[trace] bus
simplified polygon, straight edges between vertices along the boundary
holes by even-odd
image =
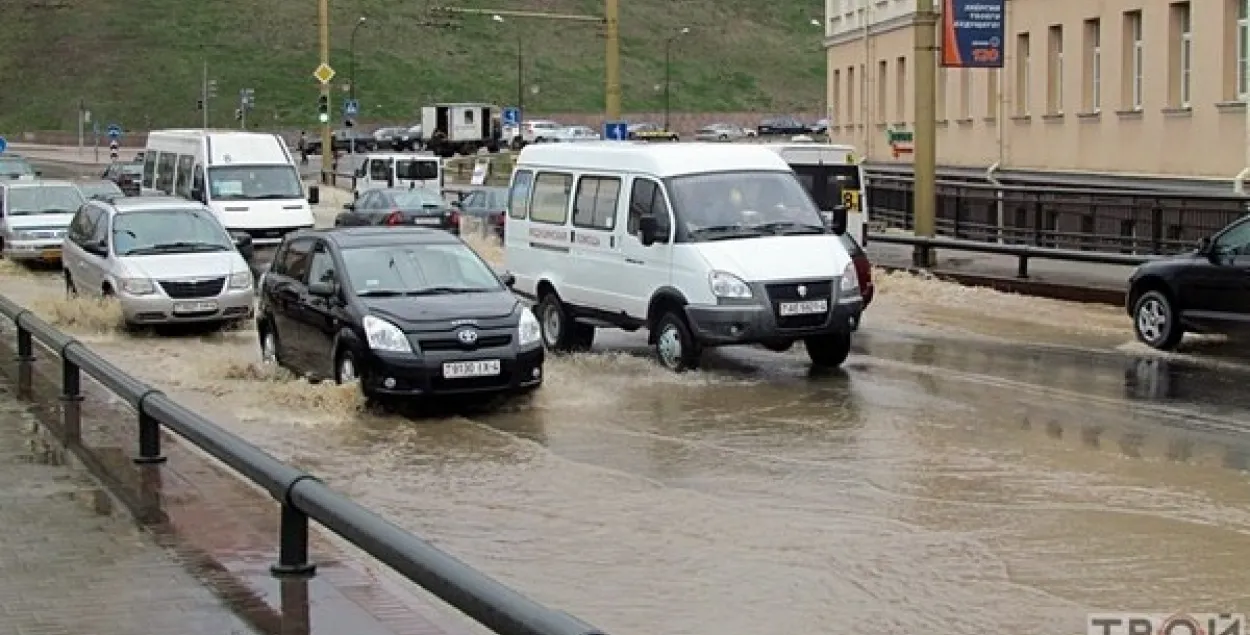
[[[857,160],[853,147],[845,145],[809,142],[765,144],[781,156],[796,174],[822,211],[829,213],[836,205],[846,206],[848,219],[847,233],[854,237],[861,246],[868,243],[869,217],[869,205],[863,169]]]

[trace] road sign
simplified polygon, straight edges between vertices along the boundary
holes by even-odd
[[[628,139],[628,123],[624,121],[616,121],[614,122],[605,122],[604,127],[604,138],[608,140],[624,141]]]
[[[313,71],[313,76],[323,84],[327,84],[332,80],[336,73],[328,64],[322,63]]]
[[[112,139],[117,139],[121,137],[123,132],[122,127],[118,124],[109,124],[107,131],[108,136]]]
[[[344,114],[350,117],[358,116],[359,112],[359,103],[357,100],[349,99],[344,102],[343,108]]]
[[[7,141],[4,137],[0,137],[0,154],[6,151],[8,145]]]
[[[521,118],[521,113],[519,108],[515,107],[505,107],[502,112],[502,124],[506,126],[515,126],[519,125]]]

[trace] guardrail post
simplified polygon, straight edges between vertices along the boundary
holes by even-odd
[[[1025,279],[1029,278],[1028,265],[1028,256],[1022,253],[1018,256],[1017,277],[1021,279]]]
[[[64,436],[63,441],[67,444],[79,444],[81,440],[81,406],[83,399],[81,391],[81,371],[78,365],[65,358],[64,349],[61,354],[62,360],[62,393],[60,399],[62,403],[62,421]]]
[[[17,390],[19,398],[27,399],[31,397],[33,386],[33,364],[35,360],[32,333],[19,324],[17,328],[17,351],[16,360],[18,364],[18,373]]]
[[[281,504],[281,510],[279,534],[279,558],[277,564],[271,567],[271,574],[277,577],[315,576],[316,565],[310,562],[308,553],[309,533],[309,520],[307,515],[295,506],[291,498],[291,491],[300,481],[314,478],[306,475],[296,479],[287,489],[287,493]]]
[[[151,389],[140,397],[137,404],[139,441],[139,455],[133,459],[134,463],[141,465],[151,465],[163,463],[167,460],[161,453],[160,432],[160,421],[146,412],[146,401],[151,397],[164,394],[157,390]]]

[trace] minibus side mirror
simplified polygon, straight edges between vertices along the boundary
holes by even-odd
[[[842,205],[838,205],[833,208],[830,220],[830,228],[834,234],[841,236],[846,233],[848,226],[848,210],[846,206]]]
[[[315,205],[319,204],[320,200],[320,191],[319,186],[311,185],[308,189],[308,194],[307,199],[310,204]]]
[[[639,235],[640,241],[643,246],[650,246],[658,241],[659,225],[657,218],[653,215],[644,215],[639,218]]]

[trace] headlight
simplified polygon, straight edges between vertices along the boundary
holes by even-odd
[[[529,308],[523,308],[518,327],[518,346],[524,347],[532,345],[539,342],[541,338],[541,328],[539,322],[533,313]]]
[[[710,274],[709,280],[712,293],[718,298],[747,299],[752,298],[752,293],[749,287],[741,278],[726,272],[715,271]]]
[[[403,332],[396,326],[389,322],[373,316],[365,316],[362,322],[366,335],[368,345],[372,350],[405,353],[413,352],[410,342]]]
[[[120,279],[121,290],[127,294],[139,296],[151,294],[155,292],[155,287],[151,280],[143,278]]]
[[[251,287],[252,281],[252,273],[247,271],[231,273],[229,284],[229,288],[234,289],[246,289]]]
[[[859,291],[859,284],[857,271],[853,262],[851,262],[845,268],[840,281],[839,295],[849,295],[850,293]]]

